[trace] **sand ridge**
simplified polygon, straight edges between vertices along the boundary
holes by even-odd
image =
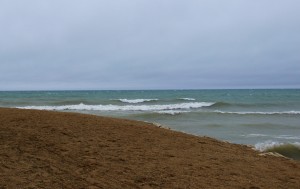
[[[170,130],[157,127],[149,123],[73,113],[66,113],[45,111],[12,109],[0,108],[0,188],[253,188],[300,188],[300,163],[286,158],[260,155],[249,147],[223,142],[207,137],[198,137]]]

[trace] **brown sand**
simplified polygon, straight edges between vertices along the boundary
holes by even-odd
[[[5,109],[1,108],[0,113],[0,188],[145,188],[253,188],[300,188],[300,162],[273,156],[261,156],[249,147],[222,142],[206,137],[199,137],[156,127],[147,123],[72,113],[65,113],[29,110]]]

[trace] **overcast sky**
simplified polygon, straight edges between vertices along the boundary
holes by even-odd
[[[214,88],[300,88],[300,0],[171,0],[18,0],[0,0],[0,90],[100,89],[191,89]]]

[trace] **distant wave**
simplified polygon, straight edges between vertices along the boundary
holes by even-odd
[[[223,107],[232,105],[232,104],[224,102],[217,102],[210,107]]]
[[[248,103],[237,103],[221,102],[217,102],[212,106],[210,107],[216,108],[233,107],[240,107],[247,108],[247,107],[251,108],[255,107],[259,107],[264,106],[262,107],[267,107],[272,106],[270,107],[277,106],[278,106],[278,104],[268,103],[247,104]]]
[[[215,110],[217,111],[213,111],[216,113],[225,114],[232,114],[247,115],[272,115],[285,114],[289,114],[293,115],[300,114],[300,111],[290,111],[274,112],[233,112],[221,111]]]
[[[161,114],[172,115],[176,115],[184,113],[188,113],[191,111],[185,111],[171,110],[164,110],[162,111],[158,111],[155,113]]]
[[[296,140],[300,140],[300,136],[296,136],[284,135],[278,135],[280,136],[275,136],[273,137],[277,139],[281,139]]]
[[[294,159],[300,160],[300,144],[299,142],[289,143],[284,143],[273,141],[264,141],[266,142],[258,143],[255,145],[255,149],[256,149],[262,152],[275,152],[287,157]]]
[[[134,103],[132,104],[147,102],[153,101],[157,101],[160,99],[117,99],[118,101],[126,103]]]
[[[156,105],[126,105],[122,106],[118,105],[88,105],[81,103],[77,105],[73,105],[53,106],[30,106],[18,107],[16,108],[24,109],[28,109],[49,110],[89,110],[110,111],[153,111],[174,110],[184,110],[195,109],[210,106],[215,103],[205,102],[194,102],[192,103],[180,103],[176,104]]]
[[[197,99],[191,98],[179,98],[179,100],[191,101],[195,101]]]
[[[248,134],[246,135],[241,135],[248,138],[251,137],[265,137],[270,135],[260,134]]]

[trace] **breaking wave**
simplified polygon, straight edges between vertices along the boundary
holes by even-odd
[[[299,142],[289,143],[283,143],[272,141],[268,141],[261,143],[257,143],[254,148],[262,152],[273,152],[278,153],[282,155],[293,159],[300,160],[300,144]]]
[[[126,105],[122,106],[118,105],[88,105],[81,103],[77,105],[73,105],[53,106],[30,106],[18,107],[16,108],[24,109],[28,109],[49,110],[88,110],[109,111],[154,111],[175,110],[183,110],[196,109],[198,108],[210,106],[214,104],[215,103],[205,102],[194,102],[192,103],[180,103],[176,104],[156,105]]]

